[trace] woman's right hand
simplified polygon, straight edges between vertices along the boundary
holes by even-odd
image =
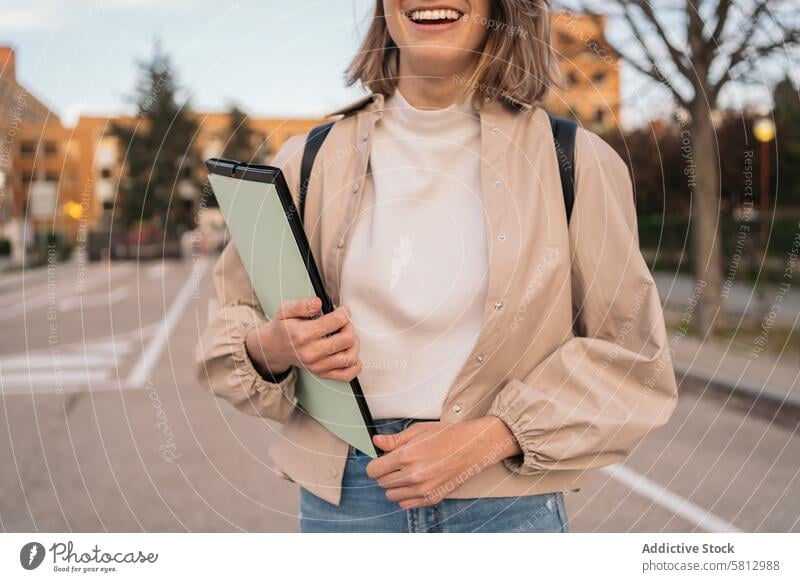
[[[263,374],[268,372],[277,375],[283,373],[293,366],[306,368],[320,378],[347,382],[356,377],[363,367],[359,357],[359,341],[349,320],[350,312],[346,307],[340,306],[330,313],[314,319],[321,308],[321,300],[315,296],[284,303],[273,318],[265,324],[248,332],[245,343],[248,354],[257,369]]]

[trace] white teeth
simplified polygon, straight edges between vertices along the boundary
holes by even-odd
[[[434,10],[417,10],[411,11],[408,15],[412,21],[418,22],[421,21],[430,21],[447,20],[454,21],[460,19],[463,15],[458,11],[450,9],[438,9]]]

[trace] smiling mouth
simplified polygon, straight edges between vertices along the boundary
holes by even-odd
[[[418,10],[416,9],[405,12],[406,17],[416,24],[425,25],[430,25],[445,24],[455,22],[463,18],[464,14],[458,10],[452,9],[430,9]]]

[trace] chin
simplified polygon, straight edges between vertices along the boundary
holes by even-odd
[[[409,60],[414,63],[414,69],[418,71],[425,70],[428,74],[440,76],[454,73],[464,69],[465,64],[474,59],[475,55],[470,50],[448,46],[443,46],[435,44],[427,44],[422,46],[404,47],[402,50]]]

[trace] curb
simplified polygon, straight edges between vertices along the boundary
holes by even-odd
[[[743,396],[753,401],[768,404],[783,412],[800,412],[800,394],[794,393],[766,384],[761,384],[745,378],[738,378],[734,376],[686,366],[673,363],[676,374],[698,380],[723,389],[727,392]]]

